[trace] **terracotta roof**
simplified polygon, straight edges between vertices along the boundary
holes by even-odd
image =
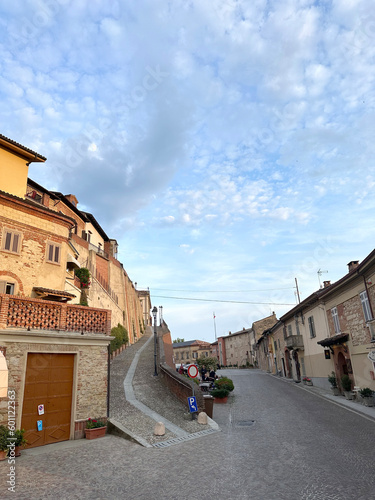
[[[61,297],[65,298],[69,300],[76,297],[77,296],[73,294],[65,291],[57,290],[50,289],[42,287],[33,287],[33,290],[38,294],[42,294],[45,296],[52,296]]]
[[[47,158],[32,150],[13,140],[7,137],[2,134],[0,134],[0,144],[2,144],[11,148],[12,149],[18,149],[22,151],[27,154],[28,158],[31,155],[35,157],[33,160],[31,158],[30,161],[31,161],[43,162],[47,160]]]
[[[349,334],[342,333],[336,335],[332,337],[329,337],[317,342],[317,344],[318,344],[324,347],[328,347],[328,346],[341,344],[349,340]]]

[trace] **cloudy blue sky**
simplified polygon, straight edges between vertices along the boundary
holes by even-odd
[[[374,249],[375,67],[375,19],[372,2],[365,0],[325,1],[297,0],[153,0],[124,1],[72,0],[24,0],[0,3],[0,99],[1,133],[35,150],[49,159],[44,165],[32,165],[29,176],[47,188],[77,195],[80,209],[92,212],[110,237],[119,240],[119,258],[138,288],[150,288],[153,305],[161,306],[174,338],[213,340],[217,336],[240,330],[274,311],[279,317],[296,303],[295,277],[302,299],[319,288],[319,279],[335,281],[346,273],[349,260],[361,260]]]

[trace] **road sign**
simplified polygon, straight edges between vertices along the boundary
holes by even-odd
[[[197,402],[196,401],[196,397],[194,396],[190,396],[192,397],[188,397],[188,399],[189,409],[190,413],[198,412]]]
[[[198,367],[195,365],[190,365],[188,369],[188,374],[190,378],[196,378],[198,374]]]

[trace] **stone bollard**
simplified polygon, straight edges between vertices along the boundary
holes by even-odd
[[[198,418],[197,420],[198,424],[207,425],[208,421],[208,418],[206,413],[205,412],[201,412],[198,414]]]
[[[165,425],[161,422],[157,422],[155,425],[154,431],[154,435],[157,436],[164,436],[165,434]]]

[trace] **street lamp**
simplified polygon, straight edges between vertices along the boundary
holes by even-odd
[[[156,350],[157,340],[156,326],[157,314],[158,311],[156,306],[153,307],[152,311],[154,322],[154,376],[156,376],[158,375],[157,370],[157,354]]]

